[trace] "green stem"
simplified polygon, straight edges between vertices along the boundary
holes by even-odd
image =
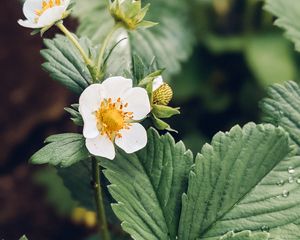
[[[98,54],[97,68],[97,76],[99,76],[101,75],[101,71],[103,66],[102,65],[104,61],[104,57],[105,51],[113,35],[121,26],[120,22],[114,25],[114,26],[108,34],[104,40],[104,41],[100,49],[99,56]]]
[[[98,221],[99,230],[101,230],[101,235],[102,233],[103,240],[110,240],[110,236],[109,233],[108,228],[105,211],[103,199],[101,184],[100,177],[100,166],[95,158],[92,158],[92,171],[94,186],[94,191],[96,206]]]
[[[93,64],[93,63],[89,57],[87,55],[77,40],[69,30],[63,25],[62,21],[61,21],[56,24],[56,25],[68,38],[74,45],[79,51],[83,58],[87,66],[92,66]]]

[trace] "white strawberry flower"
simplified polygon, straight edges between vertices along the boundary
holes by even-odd
[[[49,27],[65,17],[67,9],[70,3],[70,0],[26,0],[23,6],[23,12],[27,20],[18,20],[19,24],[24,27],[36,29],[42,28]]]
[[[86,139],[86,146],[89,152],[94,155],[108,158],[112,160],[115,156],[115,150],[114,143],[121,148],[127,153],[133,153],[145,147],[147,140],[147,134],[145,128],[137,122],[144,119],[150,111],[150,104],[147,92],[142,88],[132,86],[132,80],[121,77],[112,77],[107,79],[100,84],[93,84],[86,88],[81,95],[79,101],[79,112],[81,113],[84,123],[83,134]]]

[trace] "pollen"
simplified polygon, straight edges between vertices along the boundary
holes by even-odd
[[[123,104],[121,98],[118,98],[115,102],[110,98],[106,99],[104,99],[100,104],[99,108],[95,113],[97,121],[97,127],[101,135],[107,135],[112,142],[115,138],[121,138],[120,130],[124,129],[128,129],[131,125],[133,114],[132,112],[126,112],[125,110],[128,105],[128,103]]]
[[[60,6],[61,4],[61,0],[44,0],[42,3],[42,5],[40,9],[36,9],[35,12],[35,14],[39,17],[47,10],[50,8],[57,6]],[[35,19],[38,20],[38,18]]]

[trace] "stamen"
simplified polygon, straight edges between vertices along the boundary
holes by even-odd
[[[95,113],[97,120],[97,127],[102,136],[105,135],[112,141],[116,138],[121,138],[120,130],[124,129],[128,129],[131,125],[130,123],[133,117],[133,112],[126,112],[122,110],[124,106],[121,102],[121,98],[119,98],[114,102],[113,103],[112,98],[107,98],[109,99],[105,99],[100,103],[100,107]],[[128,102],[124,105],[128,106]]]
[[[42,1],[42,4],[41,9],[37,9],[34,11],[35,13],[38,17],[42,15],[44,12],[50,8],[57,6],[60,6],[61,4],[61,0],[49,0],[47,3],[47,0],[43,0],[45,1]],[[38,21],[38,18],[36,18],[36,21]]]

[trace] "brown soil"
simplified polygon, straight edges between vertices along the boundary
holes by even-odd
[[[41,70],[40,65],[42,61],[39,51],[43,45],[39,35],[30,36],[30,30],[18,26],[17,20],[23,17],[21,3],[16,0],[2,0],[0,11],[0,55],[1,77],[0,100],[1,104],[0,111],[0,138],[1,142],[0,153],[0,239],[11,240],[18,239],[21,235],[26,234],[30,240],[37,240],[82,239],[87,235],[88,231],[82,227],[73,225],[70,220],[59,217],[54,210],[45,202],[45,190],[34,184],[32,180],[33,173],[41,167],[28,165],[28,160],[31,154],[40,148],[45,137],[53,133],[72,131],[77,131],[62,108],[76,101],[76,96],[71,95],[66,89],[50,79],[47,74]],[[51,37],[53,32],[45,35]]]

